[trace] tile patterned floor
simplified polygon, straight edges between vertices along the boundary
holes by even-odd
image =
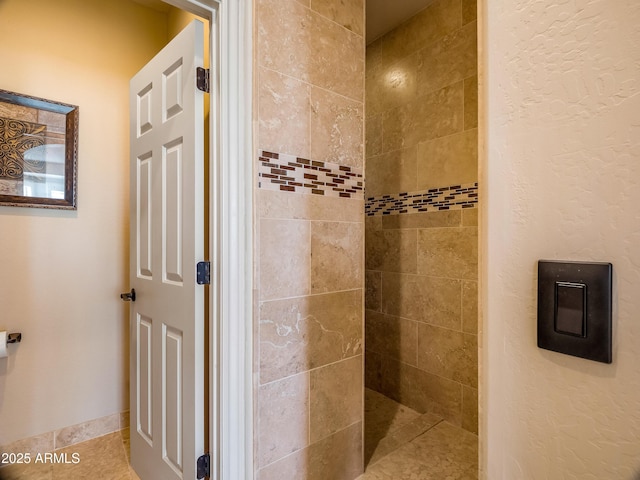
[[[368,463],[365,473],[357,480],[478,480],[478,439],[476,435],[455,426],[434,415],[428,414],[422,415],[373,391],[367,389],[365,393],[365,458]]]
[[[368,464],[366,472],[356,480],[477,480],[478,441],[476,436],[431,414],[421,414],[395,402],[367,388],[365,396],[365,458]],[[0,480],[140,480],[129,464],[129,429],[110,434],[57,451],[57,455],[65,452],[70,460],[74,453],[79,455],[81,461],[77,464],[33,464],[7,467],[0,469]]]
[[[73,459],[72,455],[77,454],[80,460],[77,464],[35,463],[10,466],[0,469],[0,480],[140,480],[129,464],[129,452],[130,448],[129,435],[129,429],[120,431],[62,449],[55,452],[58,456],[65,453],[69,463]]]

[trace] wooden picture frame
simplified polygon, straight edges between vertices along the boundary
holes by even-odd
[[[78,106],[30,96],[4,90],[0,90],[0,206],[15,206],[77,210],[77,166],[79,111]]]

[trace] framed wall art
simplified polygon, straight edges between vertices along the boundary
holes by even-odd
[[[77,210],[77,165],[79,110],[77,106],[16,93],[0,89],[0,206],[16,206],[65,209]]]

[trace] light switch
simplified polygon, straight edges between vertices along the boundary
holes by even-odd
[[[582,337],[586,337],[586,309],[587,287],[585,284],[565,282],[556,282],[555,319],[555,332]]]
[[[537,337],[538,347],[549,350],[605,363],[611,363],[613,359],[612,344],[612,267],[611,263],[558,261],[540,260],[538,264],[538,304]]]

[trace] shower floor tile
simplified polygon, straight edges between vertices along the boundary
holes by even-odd
[[[433,415],[419,413],[368,389],[365,393],[366,402],[365,413],[365,452],[368,465],[366,472],[356,480],[477,480],[478,437]],[[0,480],[69,480],[84,479],[107,480],[140,480],[129,464],[129,429],[120,431],[56,451],[56,453],[79,454],[81,461],[77,464],[35,464],[10,466],[0,469]]]
[[[365,401],[372,400],[365,406],[365,458],[368,463],[365,473],[356,480],[441,480],[445,479],[478,480],[478,439],[476,435],[451,424],[434,415],[428,414],[421,415],[375,392],[365,391]],[[388,425],[386,431],[381,425]]]
[[[420,413],[396,402],[389,398],[373,390],[365,388],[365,429],[367,437],[372,439],[372,441],[383,438],[389,433],[403,426],[420,417]]]

